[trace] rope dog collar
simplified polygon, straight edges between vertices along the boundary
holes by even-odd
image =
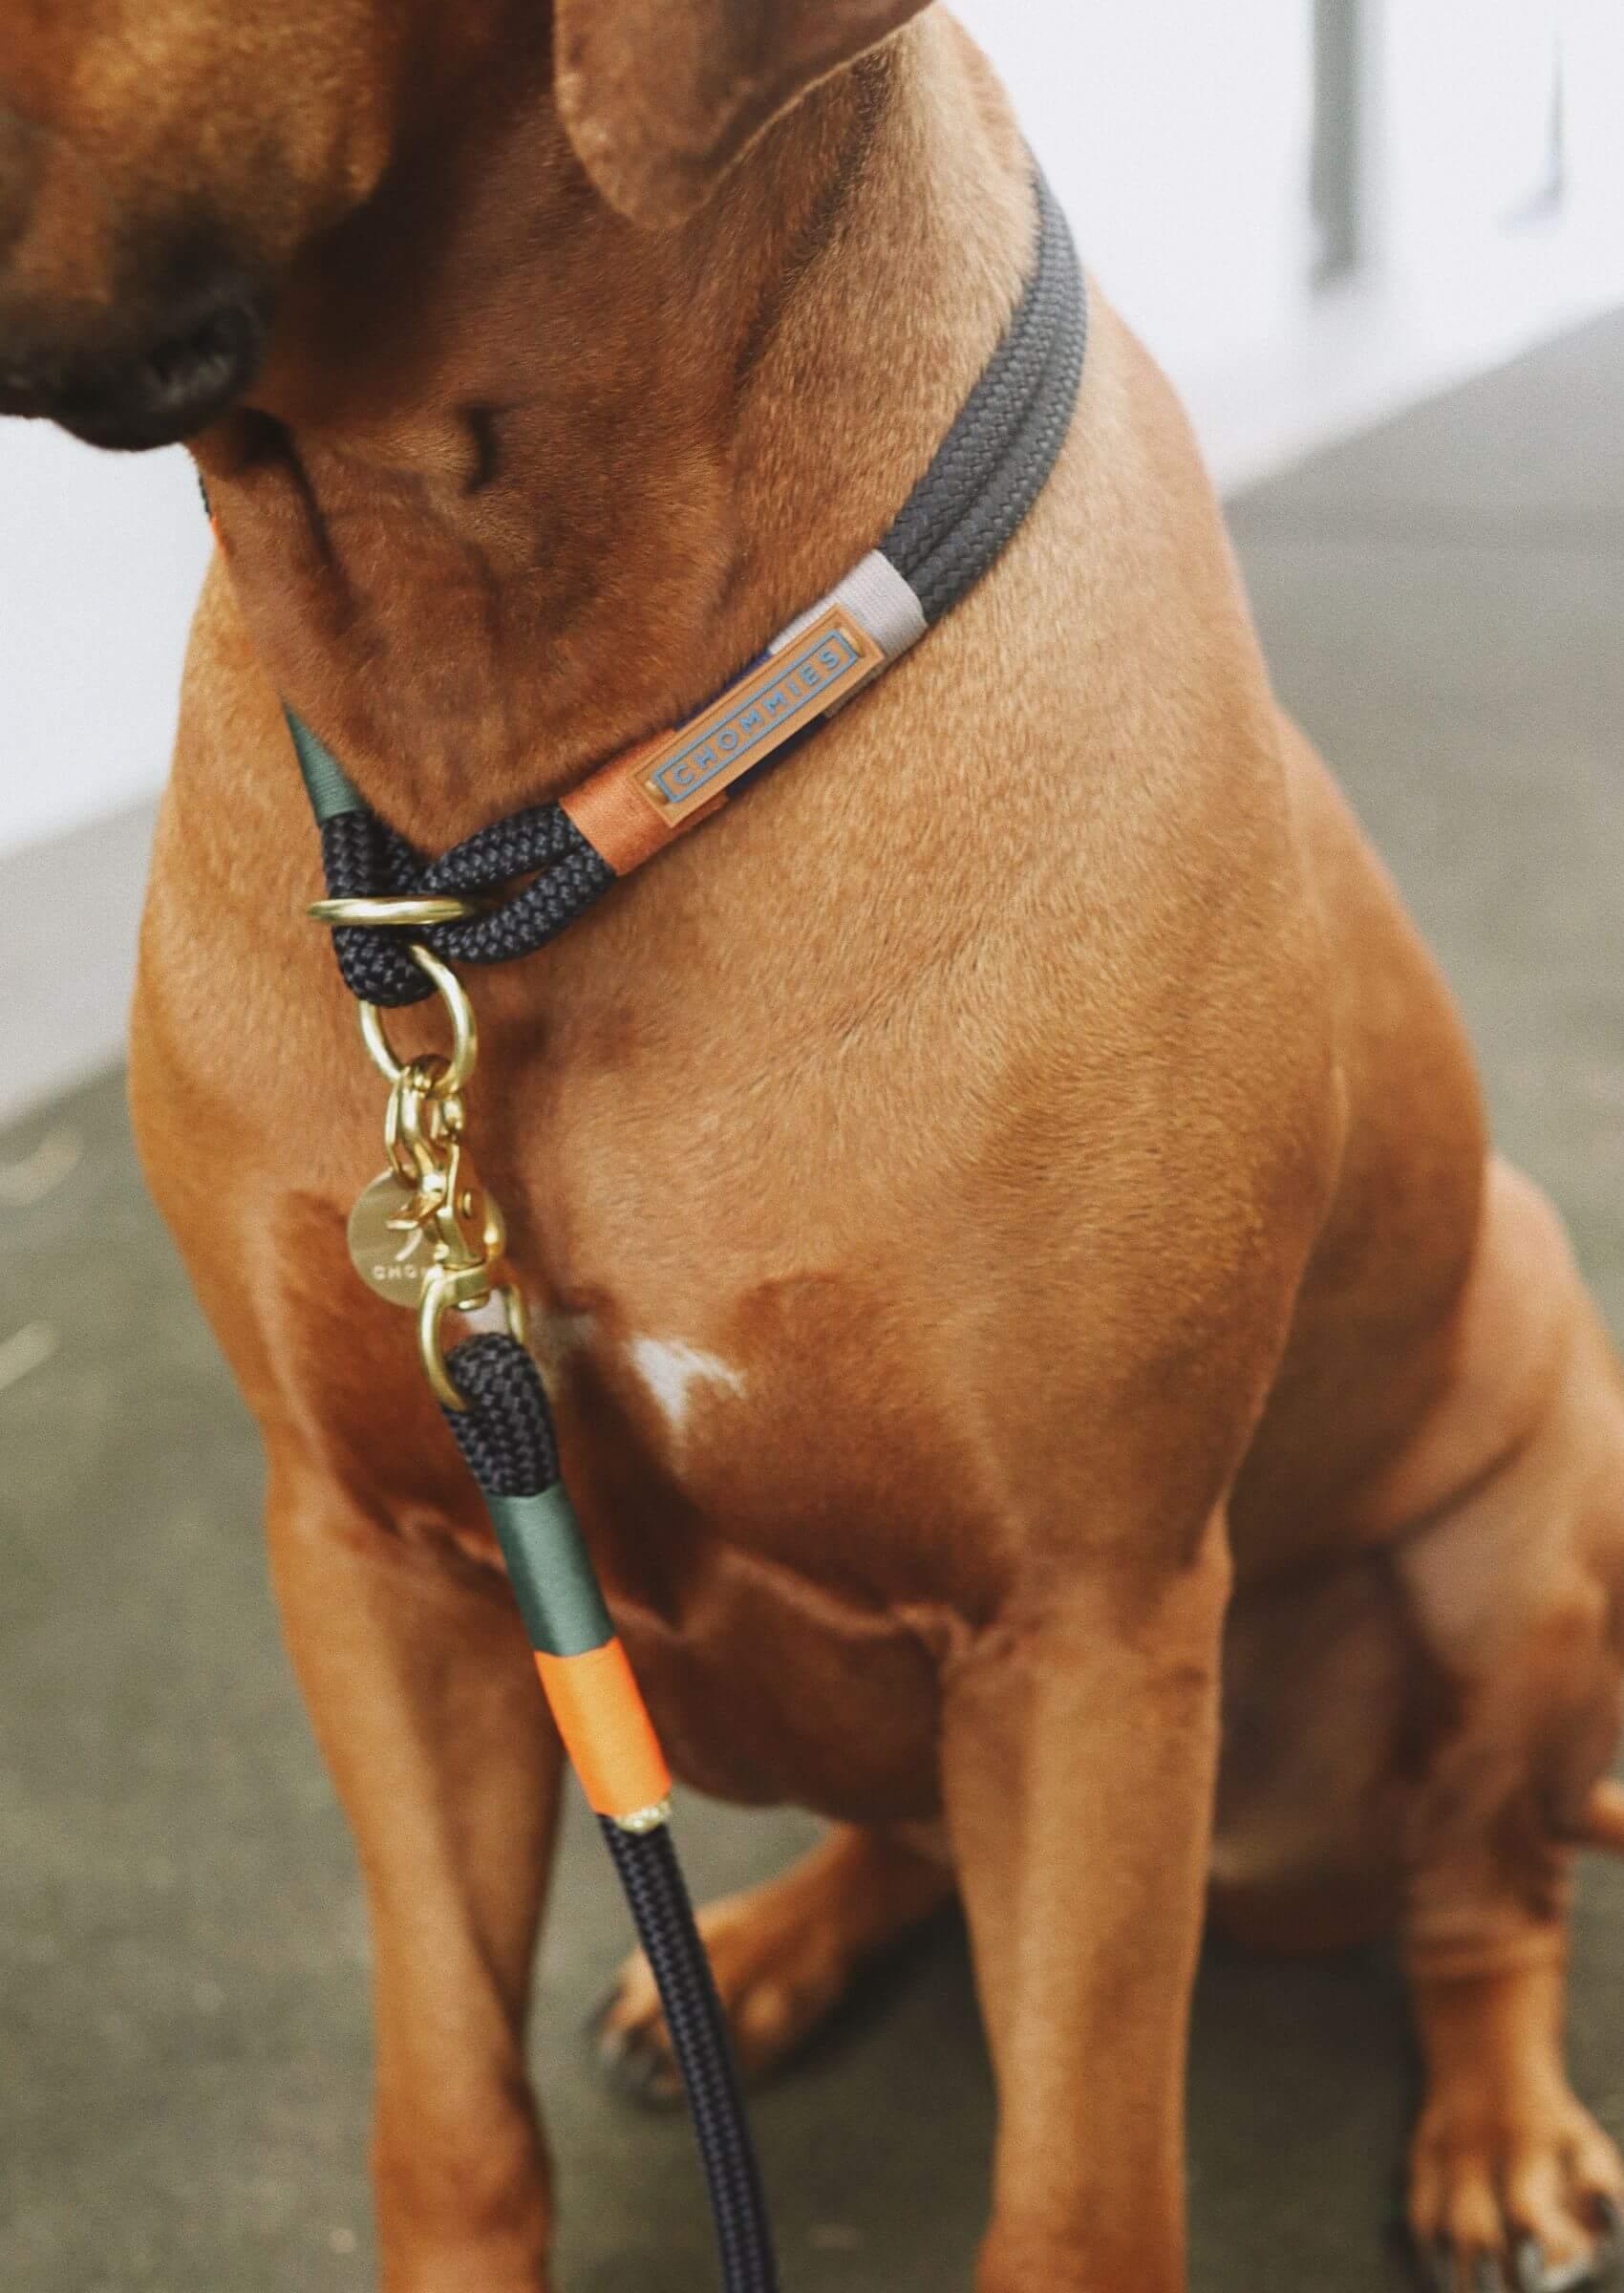
[[[979,581],[1023,524],[1054,469],[1075,413],[1085,357],[1088,304],[1080,266],[1063,215],[1040,173],[1036,179],[1039,228],[1036,268],[1003,340],[918,486],[878,546],[831,592],[793,621],[722,695],[689,721],[604,764],[571,794],[481,830],[439,859],[430,862],[370,809],[329,747],[290,708],[285,714],[321,837],[329,898],[315,912],[333,927],[335,951],[345,981],[361,1000],[389,1008],[421,1001],[434,990],[400,940],[404,925],[442,961],[485,965],[515,959],[545,947],[620,879],[730,803],[922,639]],[[505,899],[502,888],[529,879]]]

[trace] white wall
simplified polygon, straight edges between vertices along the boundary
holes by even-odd
[[[1285,328],[1311,253],[1306,205],[1313,100],[1312,11],[1305,0],[954,0],[955,11],[997,61],[1015,96],[1028,133],[1067,208],[1091,268],[1176,377],[1225,364]]]
[[[1222,480],[1237,481],[1624,292],[1624,205],[1611,206],[1624,145],[1624,12],[1617,0],[1369,0],[1385,32],[1378,90],[1381,244],[1374,269],[1343,294],[1311,297],[1304,200],[1312,98],[1311,0],[960,0],[961,11],[1008,74],[1036,145],[1073,214],[1089,262],[1185,389]],[[100,459],[35,427],[0,423],[0,853],[149,795],[162,778],[185,620],[207,544],[186,463],[178,453],[134,462]],[[1504,182],[1537,160],[1538,56],[1559,11],[1583,60],[1572,107],[1584,193],[1560,227],[1506,245],[1495,204]]]
[[[1095,272],[1179,384],[1221,483],[1231,489],[1624,299],[1624,6],[1620,0],[1362,0],[1367,40],[1364,256],[1358,272],[1327,291],[1314,288],[1306,204],[1313,107],[1312,0],[955,0],[1014,85],[1035,143],[1066,199]],[[1553,57],[1559,35],[1567,51],[1569,180],[1561,212],[1531,221],[1528,200],[1549,172]]]
[[[206,554],[208,535],[189,461],[178,451],[139,459],[100,456],[41,424],[0,424],[0,849],[33,844],[149,795],[160,782],[173,730],[177,678],[184,627]]]

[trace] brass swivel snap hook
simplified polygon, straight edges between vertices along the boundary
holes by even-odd
[[[445,1366],[444,1324],[449,1314],[476,1315],[495,1301],[501,1306],[510,1337],[526,1343],[524,1305],[505,1264],[506,1230],[502,1214],[477,1176],[465,1142],[464,1091],[478,1065],[479,1040],[473,1006],[459,979],[426,948],[414,942],[409,952],[433,983],[451,1018],[453,1040],[450,1055],[425,1054],[401,1061],[389,1043],[382,1011],[363,1001],[360,1023],[368,1050],[392,1088],[384,1125],[389,1168],[365,1190],[350,1218],[350,1249],[358,1274],[378,1296],[417,1315],[419,1350],[428,1382],[442,1404],[459,1412],[466,1406]]]

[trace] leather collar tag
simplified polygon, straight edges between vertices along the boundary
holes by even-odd
[[[637,758],[636,785],[671,832],[682,827],[693,813],[713,802],[814,720],[822,717],[887,665],[884,652],[847,611],[837,605],[731,689],[708,711]]]

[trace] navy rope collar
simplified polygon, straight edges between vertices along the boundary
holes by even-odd
[[[734,798],[824,722],[833,709],[913,646],[976,585],[1021,526],[1054,470],[1076,411],[1087,345],[1087,292],[1071,233],[1047,183],[1038,174],[1039,241],[1036,269],[1001,343],[927,472],[880,545],[836,590],[789,626],[728,694],[664,745],[665,759],[625,801],[626,760],[617,760],[574,798],[536,805],[478,832],[439,859],[427,859],[368,806],[331,750],[290,708],[285,713],[319,829],[329,895],[333,899],[473,896],[490,902],[478,915],[412,932],[446,963],[489,966],[540,950],[597,901],[613,882],[710,809],[710,788]],[[347,924],[334,929],[335,953],[346,983],[360,999],[388,1008],[417,1002],[434,991],[395,929]]]

